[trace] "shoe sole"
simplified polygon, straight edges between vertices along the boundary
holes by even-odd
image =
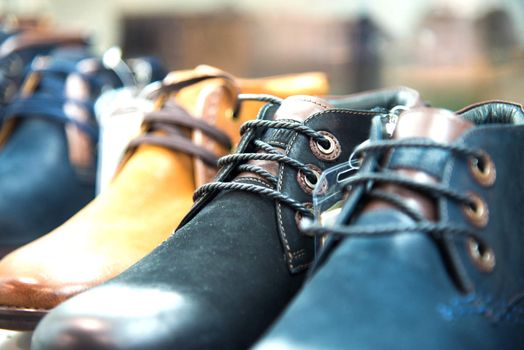
[[[38,323],[48,312],[48,310],[40,309],[36,309],[18,308],[12,307],[0,306],[0,328],[5,329],[20,331],[31,331],[35,329]]]
[[[39,309],[20,308],[4,306],[0,306],[0,328],[19,331],[30,331],[35,329],[38,323],[49,311],[44,309],[38,310]],[[0,246],[0,259],[1,259],[19,247],[7,246]]]

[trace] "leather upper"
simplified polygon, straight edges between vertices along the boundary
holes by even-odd
[[[87,79],[97,79],[97,84],[92,84],[81,97],[67,95],[68,80],[78,73],[75,66],[81,61],[94,59],[85,49],[61,49],[55,51],[48,59],[49,65],[39,68],[42,77],[33,83],[25,82],[23,91],[2,111],[5,120],[0,131],[0,191],[2,195],[0,202],[0,249],[11,250],[36,238],[61,224],[94,197],[94,176],[96,157],[94,145],[96,141],[97,127],[88,107],[104,87],[121,85],[120,81],[109,72],[86,74],[82,83],[88,84]],[[72,107],[76,111],[71,111],[71,101],[73,97],[81,106]]]
[[[234,349],[244,349],[254,342],[275,318],[301,286],[305,276],[302,272],[312,260],[313,240],[298,233],[296,212],[261,195],[240,191],[221,191],[208,194],[199,199],[180,227],[160,246],[129,269],[113,279],[63,303],[50,313],[39,325],[33,338],[34,349],[89,348],[122,349],[146,348],[165,349],[181,348],[196,349],[212,347]],[[298,109],[312,114],[302,117],[303,124],[315,130],[330,131],[341,144],[340,160],[347,159],[353,148],[367,137],[371,118],[377,113],[363,110],[334,109],[323,103],[327,107],[307,109],[320,100],[307,97],[289,98]],[[252,145],[255,138],[282,149],[285,154],[301,163],[312,164],[324,169],[334,162],[319,160],[310,148],[310,138],[290,129],[251,129],[245,133],[237,148],[237,154],[252,152]],[[311,196],[298,184],[296,170],[285,164],[277,166],[278,190],[300,202],[309,201]],[[239,174],[234,164],[223,168],[214,180],[267,187],[258,177]],[[259,113],[259,120],[272,120],[278,107],[268,104]],[[89,327],[92,322],[97,324],[96,330]],[[145,305],[143,310],[132,305]],[[139,326],[141,333],[133,333]]]
[[[0,263],[0,306],[11,308],[49,309],[73,295],[113,277],[129,267],[156,247],[167,238],[192,205],[192,195],[199,180],[194,165],[195,159],[183,152],[177,152],[158,145],[143,144],[128,152],[116,177],[105,191],[64,224],[52,232],[6,256]],[[260,102],[245,102],[237,119],[233,119],[227,113],[233,106],[222,78],[203,81],[186,87],[177,92],[173,100],[195,118],[208,117],[207,121],[225,133],[235,142],[241,124],[256,115]],[[282,95],[291,91],[324,94],[328,88],[324,75],[314,73],[279,77],[235,81],[243,92],[264,92]],[[185,79],[192,74],[201,76],[199,69],[192,73],[187,71],[179,73]],[[229,151],[222,148],[216,154],[221,155]],[[304,79],[310,83],[301,85]]]
[[[335,164],[349,158],[350,151],[359,143],[366,139],[369,132],[370,118],[378,113],[369,111],[377,107],[383,110],[389,110],[395,106],[397,101],[401,107],[403,102],[408,103],[408,107],[423,105],[420,97],[416,91],[404,87],[396,89],[385,89],[377,91],[378,100],[374,101],[375,91],[331,99],[327,105],[320,110],[311,106],[303,107],[295,107],[302,111],[304,123],[317,130],[327,131],[342,138],[347,134],[352,136],[349,145],[345,146],[346,151],[336,159],[320,165],[313,155],[303,151],[310,148],[309,140],[301,138],[290,132],[279,132],[274,135],[269,135],[266,141],[277,146],[286,145],[285,153],[289,156],[300,160],[305,164],[312,164],[323,169],[327,166]],[[314,248],[311,240],[305,239],[297,230],[294,211],[277,203],[276,214],[279,219],[278,229],[286,255],[289,268],[291,272],[300,272],[306,269],[312,261]],[[280,167],[278,176],[280,180],[277,188],[284,192],[288,192],[292,198],[296,198],[300,201],[311,201],[310,194],[305,194],[303,190],[296,186],[296,171],[285,167]],[[184,226],[208,201],[212,200],[214,194],[210,193],[198,199],[191,210],[182,222],[179,228]],[[223,167],[215,180],[219,181],[225,181],[230,178],[233,166]],[[245,147],[255,135],[247,133],[238,146],[237,152],[243,152],[248,151]],[[347,106],[353,107],[354,102],[357,108],[348,110]],[[330,116],[335,121],[325,122]],[[345,109],[335,107],[335,105],[347,107]],[[386,106],[379,103],[386,102]],[[289,117],[284,114],[283,118]]]
[[[255,349],[309,349],[313,348],[346,349],[444,349],[521,349],[524,344],[524,328],[521,315],[524,280],[520,269],[524,260],[522,236],[517,229],[524,224],[522,216],[518,214],[523,190],[519,174],[524,171],[523,158],[518,149],[523,137],[522,108],[516,104],[498,102],[481,104],[464,109],[460,114],[475,125],[464,129],[457,138],[449,143],[483,151],[492,159],[496,169],[496,179],[492,185],[481,185],[472,173],[468,158],[444,150],[399,148],[404,154],[396,159],[395,164],[431,171],[440,184],[459,193],[476,193],[486,204],[489,212],[487,224],[483,227],[474,224],[464,213],[464,206],[448,198],[431,198],[437,209],[436,223],[467,228],[486,244],[484,254],[491,249],[496,259],[493,271],[483,270],[469,248],[471,237],[449,232],[443,236],[412,232],[403,232],[374,237],[351,237],[331,240],[314,274],[274,326],[257,345]],[[364,198],[358,191],[350,196],[338,221],[350,228],[376,228],[382,225],[413,225],[413,218],[393,206],[362,210]],[[429,158],[442,165],[427,167],[414,159]],[[447,126],[444,117],[440,124],[435,119],[434,131]]]

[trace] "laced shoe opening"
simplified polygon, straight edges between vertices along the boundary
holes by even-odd
[[[464,118],[478,125],[485,124],[510,124],[515,125],[524,124],[524,113],[522,105],[500,101],[496,101],[494,102],[486,102],[468,107],[458,112]]]
[[[404,106],[411,107],[420,103],[420,95],[415,91],[406,87],[397,87],[395,88],[389,88],[356,94],[346,97],[340,97],[328,96],[326,98],[331,105],[336,108],[350,108],[356,110],[373,110],[380,105],[383,110],[388,111],[396,106]]]

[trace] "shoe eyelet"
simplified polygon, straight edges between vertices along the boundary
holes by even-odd
[[[475,179],[478,183],[484,186],[490,186],[494,184],[496,177],[496,169],[495,165],[490,156],[486,153],[482,151],[481,154],[482,154],[480,158],[471,157],[469,160],[469,168],[471,173]]]
[[[326,131],[318,131],[324,138],[328,140],[328,145],[322,145],[322,143],[316,140],[312,139],[310,141],[310,147],[314,155],[319,159],[325,161],[334,161],[340,156],[341,152],[341,147],[339,142],[336,137],[332,134]]]
[[[489,210],[487,204],[477,195],[473,193],[468,193],[468,196],[471,202],[470,204],[464,204],[463,211],[465,215],[473,225],[479,228],[483,228],[487,225],[489,216]]]
[[[314,173],[315,179],[314,181],[309,180],[309,178],[306,174],[304,177],[304,180],[306,184],[309,188],[314,189],[317,183],[318,183],[318,178],[319,180],[318,174]]]
[[[312,193],[320,178],[320,175],[322,171],[321,169],[311,164],[308,164],[307,167],[311,170],[314,175],[313,179],[308,178],[301,170],[299,170],[297,176],[297,180],[301,188],[308,194],[312,194]]]
[[[466,243],[467,247],[467,251],[469,256],[476,268],[483,272],[489,273],[493,271],[496,264],[496,260],[494,252],[490,247],[484,246],[472,238],[469,238]]]

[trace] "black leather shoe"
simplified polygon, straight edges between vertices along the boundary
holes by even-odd
[[[418,93],[407,89],[358,95],[328,102],[310,96],[296,96],[280,101],[269,97],[272,102],[262,109],[257,120],[247,122],[243,127],[244,135],[235,154],[224,157],[219,163],[224,166],[214,182],[203,186],[195,193],[198,200],[181,225],[172,236],[152,253],[115,279],[66,301],[45,317],[36,330],[33,339],[33,349],[198,349],[207,348],[244,349],[254,342],[271,323],[301,286],[307,269],[313,258],[313,240],[299,233],[297,225],[303,215],[310,215],[311,192],[322,170],[334,164],[347,161],[353,148],[367,138],[372,118],[399,105],[412,106],[420,103]]]
[[[45,234],[62,223],[91,200],[95,193],[96,143],[98,129],[93,114],[93,102],[103,89],[121,85],[120,81],[113,72],[104,68],[99,59],[92,57],[84,48],[55,50],[51,56],[38,56],[33,63],[32,68],[19,93],[3,112],[4,122],[0,131],[0,213],[0,256]]]
[[[346,181],[353,188],[334,227],[310,227],[309,233],[331,233],[314,274],[271,330],[257,345],[255,349],[359,349],[364,350],[399,349],[524,349],[524,280],[522,271],[524,263],[524,237],[520,229],[524,224],[521,208],[524,201],[524,157],[521,150],[524,146],[524,114],[520,104],[494,102],[475,105],[455,114],[445,110],[424,108],[411,110],[400,115],[394,138],[390,140],[375,139],[359,150],[366,156],[359,174]]]

